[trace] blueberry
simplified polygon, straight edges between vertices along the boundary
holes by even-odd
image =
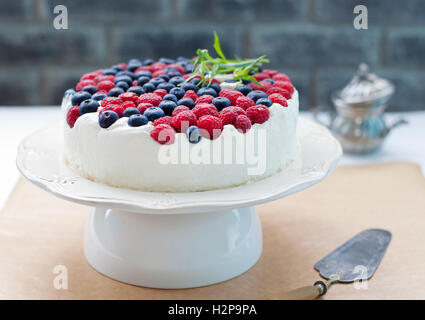
[[[149,71],[145,70],[141,70],[134,74],[135,77],[138,78],[142,76],[146,77],[150,79],[152,77],[152,73]]]
[[[107,95],[106,94],[101,92],[98,92],[94,94],[91,98],[95,100],[100,101],[107,97]]]
[[[141,94],[145,93],[145,91],[142,87],[138,86],[134,86],[130,87],[127,91],[128,92],[133,92],[140,96]]]
[[[199,87],[192,83],[185,83],[180,87],[186,91],[191,90],[192,90],[196,92],[199,90]]]
[[[196,85],[202,80],[198,78],[193,78],[195,79],[190,80],[190,84],[191,83],[195,85]]]
[[[200,142],[201,138],[201,136],[199,128],[196,126],[190,126],[187,130],[186,132],[189,142],[195,144]]]
[[[265,79],[262,81],[266,81],[272,83],[270,84],[274,84],[274,80],[270,79]]]
[[[178,56],[180,57],[177,57],[176,62],[185,62],[189,59],[187,58],[182,56]]]
[[[181,75],[181,73],[177,70],[176,69],[174,70],[167,71],[167,75],[168,75],[170,79],[174,77],[180,77]],[[173,69],[175,68],[170,68]]]
[[[110,69],[104,69],[102,72],[103,75],[116,75],[117,71],[117,70],[113,68],[108,68]]]
[[[132,115],[136,114],[140,114],[140,112],[137,108],[133,107],[129,107],[124,110],[123,115],[125,117],[130,117]]]
[[[186,63],[181,65],[184,67],[185,71],[185,73],[189,73],[192,72],[192,71],[194,67],[193,63]]]
[[[93,95],[95,92],[96,94],[97,88],[93,85],[88,85],[84,87],[83,86],[82,91],[86,91]]]
[[[240,92],[244,95],[246,95],[250,92],[253,91],[252,87],[251,87],[247,85],[241,85],[236,88],[236,90]]]
[[[79,91],[81,92],[77,92],[72,96],[71,101],[72,105],[74,106],[78,105],[83,101],[91,98],[91,94],[89,92],[83,91]]]
[[[132,79],[134,79],[134,74],[132,72],[128,71],[122,71],[118,72],[115,76],[117,77],[126,76]]]
[[[163,75],[158,76],[158,78],[161,78],[164,79],[167,83],[170,79],[171,78],[167,75],[163,74]]]
[[[164,82],[166,83],[160,83],[157,87],[157,89],[164,89],[168,92],[176,86],[170,83]]]
[[[212,88],[216,91],[217,95],[221,90],[221,88],[219,84],[215,83],[210,83],[212,84],[207,85],[209,84],[204,84],[203,87],[206,88]]]
[[[185,81],[185,79],[183,77],[179,76],[174,76],[176,77],[172,77],[169,81],[169,83],[171,83],[175,85],[176,86]]]
[[[242,83],[245,85],[247,85],[252,81],[248,80],[244,80],[246,79],[242,80]]]
[[[145,76],[139,76],[141,77],[137,78],[137,84],[140,86],[142,86],[150,81],[150,78]]]
[[[101,113],[98,120],[100,127],[104,128],[108,128],[109,127],[119,119],[119,117],[117,113],[111,110],[106,110]]]
[[[155,85],[151,84],[153,83],[147,82],[149,83],[146,83],[142,86],[143,90],[147,93],[152,92],[156,89]]]
[[[99,102],[96,100],[92,99],[88,99],[81,102],[79,108],[79,114],[82,115],[88,113],[90,113],[97,112],[97,111],[99,107]]]
[[[193,99],[189,98],[184,98],[180,99],[177,103],[177,105],[183,105],[189,107],[191,109],[195,107],[195,103],[194,103]]]
[[[152,59],[147,59],[143,61],[143,65],[150,65],[154,63],[155,61]]]
[[[124,71],[125,71],[123,67],[118,65],[115,65],[111,67],[111,68],[116,70],[117,72]]]
[[[218,96],[217,95],[217,91],[210,87],[203,87],[199,89],[197,93],[198,96],[206,95],[210,95],[214,97]]]
[[[131,59],[128,63],[127,69],[132,72],[138,68],[142,66],[142,62],[140,60],[136,59]]]
[[[121,81],[122,81],[126,82],[130,87],[132,84],[133,80],[130,76],[124,75],[116,77],[115,76],[114,82],[115,84]]]
[[[161,108],[157,107],[151,107],[145,110],[143,115],[147,117],[148,120],[153,122],[153,121],[157,119],[165,116],[165,114],[163,110]]]
[[[176,62],[172,59],[170,59],[162,57],[162,58],[159,59],[159,63],[160,62],[167,64],[173,64]]]
[[[178,98],[176,99],[182,99],[185,93],[185,90],[183,88],[179,87],[174,87],[176,88],[172,88],[169,92],[169,93],[174,95]]]
[[[137,127],[145,125],[148,123],[148,118],[147,120],[146,116],[139,114],[134,114],[129,117],[128,122],[129,126],[133,127]]]
[[[256,90],[249,92],[247,95],[247,97],[251,98],[254,102],[261,98],[266,98],[268,97],[266,93],[262,91],[258,90]]]
[[[71,89],[67,89],[64,93],[64,97],[66,96],[75,94],[76,92],[74,89],[70,88]]]
[[[224,82],[229,83],[235,83],[239,81],[236,79],[227,79],[225,80],[224,81]]]
[[[129,86],[127,82],[123,81],[120,81],[116,83],[116,87],[122,88],[125,92],[129,87]]]
[[[164,79],[158,77],[151,79],[149,82],[156,86],[157,86],[161,83],[165,83],[166,81]]]
[[[264,105],[268,107],[269,107],[273,104],[271,100],[267,98],[260,98],[256,101],[256,105],[260,105],[258,104]]]
[[[225,108],[231,105],[231,103],[229,99],[225,97],[217,97],[212,100],[212,104],[214,104],[217,109],[218,110],[220,111]]]
[[[163,100],[167,100],[172,101],[176,103],[177,103],[178,100],[176,96],[172,94],[166,94],[163,98]]]
[[[162,100],[158,107],[162,109],[164,111],[165,115],[171,116],[173,111],[177,105],[176,102],[169,100]]]
[[[116,87],[114,88],[113,88],[108,92],[108,96],[113,97],[117,97],[121,94],[125,92],[124,91],[122,88]]]

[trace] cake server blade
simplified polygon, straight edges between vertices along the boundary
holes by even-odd
[[[366,280],[372,277],[376,270],[391,240],[392,235],[389,231],[378,229],[369,229],[359,233],[339,247],[315,264],[314,268],[319,271],[321,276],[328,281],[318,281],[312,286],[308,286],[296,289],[285,293],[278,299],[284,299],[288,300],[297,299],[314,299],[325,294],[330,286],[332,284],[337,282],[346,283],[352,282],[358,280]]]

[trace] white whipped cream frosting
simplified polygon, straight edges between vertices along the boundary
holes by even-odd
[[[149,136],[153,126],[151,122],[142,127],[129,127],[126,117],[121,118],[106,130],[98,125],[98,113],[89,113],[79,117],[72,130],[64,120],[64,154],[68,166],[80,175],[89,179],[117,187],[156,192],[178,192],[201,191],[234,186],[265,178],[274,174],[288,165],[296,157],[298,146],[296,132],[299,104],[297,91],[295,91],[286,108],[275,103],[269,108],[270,117],[264,124],[254,124],[246,134],[240,133],[231,125],[226,125],[218,138],[214,140],[204,138],[197,144],[190,144],[185,133],[176,133],[175,143],[168,145],[161,145]],[[63,99],[62,106],[64,116],[71,106],[69,95]],[[210,164],[204,162],[206,158],[211,159]]]

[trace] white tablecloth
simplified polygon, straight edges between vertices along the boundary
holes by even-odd
[[[0,148],[1,152],[0,163],[0,210],[18,180],[19,174],[15,164],[16,151],[19,143],[24,137],[41,127],[60,119],[60,109],[57,107],[0,107]],[[360,156],[344,155],[340,161],[340,165],[344,165],[348,164],[352,165],[399,160],[410,161],[418,163],[422,166],[422,170],[425,176],[425,110],[420,112],[398,113],[390,113],[387,117],[388,121],[392,121],[397,118],[402,117],[409,121],[409,125],[397,128],[389,135],[382,148],[377,152],[367,155]],[[310,117],[310,114],[304,113],[305,116]]]

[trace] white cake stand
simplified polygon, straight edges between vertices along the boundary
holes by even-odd
[[[60,123],[44,128],[27,137],[18,148],[17,165],[23,176],[38,186],[61,198],[94,207],[88,221],[85,238],[85,254],[88,261],[96,270],[114,279],[135,285],[158,288],[185,288],[209,285],[230,279],[246,271],[256,263],[262,253],[262,234],[260,221],[253,205],[281,198],[309,187],[325,178],[333,169],[342,153],[341,146],[324,127],[300,117],[297,132],[301,146],[299,155],[288,168],[270,178],[238,187],[202,192],[180,193],[166,193],[144,192],[116,188],[87,180],[75,174],[65,166],[62,156],[62,131]]]

